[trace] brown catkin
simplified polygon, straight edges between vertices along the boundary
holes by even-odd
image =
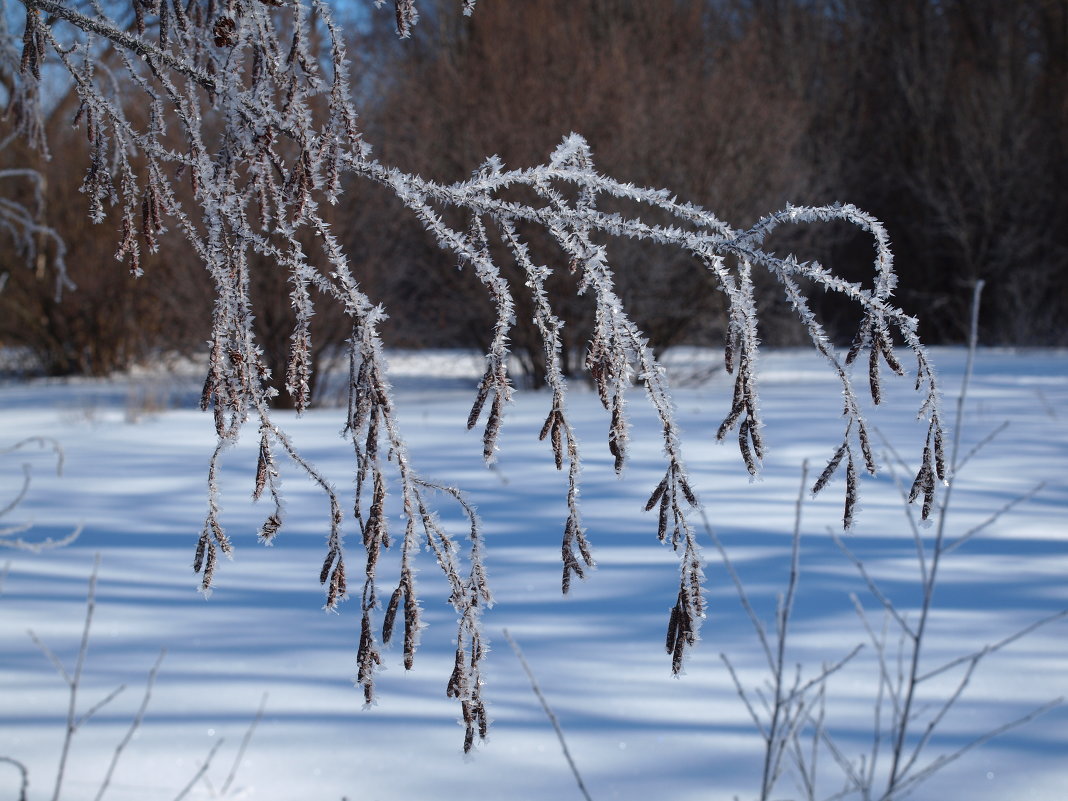
[[[668,480],[668,476],[665,476],[656,487],[648,500],[644,508],[645,511],[650,511],[657,503],[661,498],[667,488]]]
[[[756,475],[757,471],[757,467],[750,445],[750,439],[749,435],[750,427],[750,421],[748,417],[744,419],[739,427],[738,439],[740,451],[747,470],[752,475]]]
[[[472,429],[477,423],[485,403],[488,397],[491,378],[491,373],[487,372],[483,377],[479,385],[474,403],[469,414],[467,422],[467,428]]]
[[[877,467],[870,444],[870,439],[865,425],[861,422],[858,426],[858,436],[861,448],[862,455],[864,459],[866,469],[870,475],[876,475],[877,471]]]
[[[834,455],[816,481],[812,488],[812,495],[818,494],[824,488],[838,468],[845,454],[847,445],[844,442],[837,450]]]
[[[883,357],[887,364],[894,373],[899,376],[904,376],[904,369],[893,350],[888,338],[880,337],[880,346]]]
[[[670,613],[665,644],[666,652],[670,654],[674,652],[679,630],[679,621],[680,615],[677,603],[672,609]]]
[[[669,494],[666,493],[661,496],[658,518],[658,527],[657,534],[658,538],[661,542],[665,541],[667,533],[669,504]]]
[[[931,425],[934,455],[935,471],[939,480],[945,481],[946,477],[946,468],[944,452],[944,441],[942,429],[937,423],[937,419],[933,419]]]
[[[252,496],[254,500],[258,500],[261,496],[267,482],[270,462],[270,454],[266,434],[261,437],[257,466],[254,490]]]
[[[331,548],[328,552],[321,569],[319,580],[321,584],[325,584],[330,574],[330,571],[333,566],[335,558],[337,557],[337,552],[335,549]]]
[[[272,541],[282,526],[282,521],[278,514],[276,513],[269,516],[262,525],[259,535],[260,539],[266,543]]]
[[[869,381],[871,396],[874,404],[879,405],[882,398],[879,371],[879,351],[877,342],[873,342],[870,350],[869,361]]]
[[[843,518],[843,529],[850,529],[853,523],[855,508],[858,496],[858,479],[854,461],[850,453],[847,463],[846,470],[846,489]]]
[[[402,587],[398,586],[394,590],[386,607],[383,618],[382,637],[384,643],[390,643],[392,639],[395,619],[403,593]]]

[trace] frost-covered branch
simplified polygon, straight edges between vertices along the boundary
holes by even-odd
[[[395,618],[403,612],[405,666],[412,666],[420,624],[414,562],[422,544],[431,549],[447,578],[459,621],[456,668],[446,690],[463,705],[467,749],[486,724],[479,694],[480,609],[490,602],[474,513],[464,569],[456,540],[446,534],[427,501],[428,490],[441,486],[421,476],[407,453],[392,397],[379,331],[386,314],[358,285],[324,211],[354,178],[387,186],[444,249],[474,270],[496,308],[484,372],[467,424],[474,428],[484,414],[483,455],[492,462],[513,388],[508,365],[517,291],[528,291],[543,344],[544,370],[552,399],[541,438],[548,439],[557,468],[568,470],[567,515],[562,534],[563,588],[595,563],[578,508],[580,452],[567,412],[560,329],[545,283],[554,270],[569,269],[596,311],[585,364],[609,417],[607,444],[618,473],[626,463],[629,432],[627,401],[637,380],[660,420],[665,472],[645,507],[658,513],[657,535],[680,555],[680,583],[665,642],[677,673],[704,617],[702,558],[689,514],[699,504],[683,460],[682,441],[665,372],[620,299],[606,243],[619,238],[651,241],[687,254],[725,296],[730,311],[724,361],[734,378],[733,397],[716,437],[736,436],[745,470],[758,473],[764,452],[757,374],[760,341],[753,275],[762,270],[777,278],[813,343],[842,383],[844,432],[834,456],[812,489],[819,492],[839,468],[846,470],[845,526],[852,522],[859,464],[874,473],[868,430],[848,365],[867,352],[869,394],[879,403],[882,365],[904,372],[892,344],[899,340],[915,359],[920,416],[928,421],[927,443],[912,493],[929,513],[938,479],[944,479],[938,388],[914,320],[891,303],[895,280],[887,233],[878,221],[852,206],[788,207],[741,231],[665,190],[638,187],[596,172],[591,149],[579,134],[568,135],[543,165],[511,170],[493,156],[467,180],[446,186],[376,161],[357,125],[343,37],[325,0],[133,1],[133,25],[120,24],[99,2],[82,11],[61,0],[20,0],[26,9],[23,32],[7,36],[5,47],[21,37],[21,59],[4,62],[19,134],[40,146],[42,69],[67,76],[80,102],[73,122],[86,132],[90,163],[82,184],[93,221],[115,208],[122,222],[116,256],[141,275],[141,253],[158,251],[166,226],[174,226],[205,265],[216,291],[202,406],[213,411],[218,443],[208,471],[208,511],[194,562],[205,592],[210,589],[218,555],[232,549],[219,517],[217,478],[220,460],[248,423],[256,424],[261,441],[253,496],[270,493],[274,506],[260,533],[269,543],[285,525],[276,454],[282,452],[324,490],[331,518],[321,579],[330,609],[347,596],[344,527],[356,525],[365,549],[357,678],[370,702],[379,656],[376,631],[378,559],[392,541],[384,509],[391,491],[398,496],[404,517],[399,574],[383,615],[382,641],[390,640]],[[295,319],[285,384],[299,412],[309,404],[312,364],[311,322],[317,302],[337,305],[350,319],[348,404],[344,429],[354,448],[355,496],[348,524],[337,493],[273,419],[271,376],[252,324],[257,312],[250,290],[254,256],[274,264],[287,275]],[[761,244],[776,227],[842,220],[871,234],[875,246],[871,289],[838,278],[819,264],[764,251]],[[803,284],[840,294],[860,307],[861,323],[851,348],[841,354],[827,337],[802,291]],[[535,228],[556,244],[556,256],[537,264],[527,243]],[[415,2],[396,0],[397,29],[404,37],[416,20]],[[503,276],[510,265],[527,277],[523,290],[515,289]],[[459,491],[448,489],[469,513]]]

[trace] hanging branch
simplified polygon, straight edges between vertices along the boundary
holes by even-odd
[[[389,642],[396,619],[404,619],[404,666],[412,666],[421,622],[414,577],[420,544],[431,548],[450,585],[450,601],[460,616],[456,669],[446,688],[463,706],[466,749],[486,728],[479,694],[480,610],[489,603],[476,520],[457,491],[449,489],[471,519],[466,575],[458,547],[438,521],[424,496],[441,486],[421,477],[410,460],[395,410],[379,333],[386,313],[361,290],[319,204],[336,202],[347,178],[368,179],[389,189],[444,249],[474,270],[496,308],[485,367],[467,423],[474,428],[484,416],[482,447],[487,463],[493,460],[513,388],[508,371],[517,290],[530,293],[551,399],[541,438],[548,440],[557,469],[567,468],[567,514],[562,537],[562,589],[595,564],[578,506],[580,450],[567,416],[566,387],[560,365],[560,323],[545,289],[553,270],[566,265],[594,306],[595,324],[585,363],[608,416],[607,446],[617,472],[624,469],[631,431],[626,408],[636,379],[660,420],[665,472],[645,507],[658,513],[657,536],[679,553],[680,581],[665,640],[673,671],[679,672],[704,618],[702,557],[688,514],[700,504],[688,477],[666,374],[620,300],[605,242],[613,238],[648,240],[688,254],[728,300],[725,364],[734,378],[733,394],[716,438],[736,434],[743,468],[757,474],[765,453],[757,378],[760,341],[753,275],[760,269],[776,277],[812,341],[843,385],[845,434],[813,489],[819,492],[844,465],[846,480],[844,526],[851,524],[858,495],[858,466],[876,469],[849,366],[868,351],[867,389],[874,403],[881,401],[881,365],[904,372],[891,342],[900,341],[916,360],[916,388],[929,433],[911,494],[927,517],[945,473],[937,381],[913,320],[890,302],[896,279],[886,231],[878,221],[850,205],[786,208],[741,231],[662,189],[640,188],[597,173],[586,140],[569,134],[543,165],[514,170],[492,157],[467,180],[445,186],[375,161],[357,126],[344,43],[325,0],[134,3],[135,25],[120,24],[95,3],[87,16],[61,0],[20,0],[26,11],[19,57],[3,61],[20,121],[19,135],[42,147],[38,82],[45,64],[67,75],[80,102],[74,122],[85,130],[91,162],[82,184],[92,220],[103,221],[107,206],[117,206],[122,227],[116,255],[140,275],[142,250],[155,251],[168,224],[185,238],[215,283],[213,320],[202,406],[213,413],[218,442],[208,469],[208,510],[194,561],[204,592],[210,591],[219,555],[233,552],[219,514],[219,462],[250,421],[257,426],[260,442],[253,496],[269,494],[274,506],[259,534],[269,544],[284,526],[278,449],[323,489],[331,517],[321,578],[327,609],[335,609],[348,592],[343,529],[356,525],[365,551],[357,680],[370,703],[379,662],[376,584],[381,553],[392,544],[385,508],[394,492],[403,513],[400,565],[383,617],[382,640]],[[349,317],[349,398],[344,429],[354,451],[355,493],[351,516],[344,513],[337,493],[273,419],[271,377],[253,328],[256,309],[249,290],[253,256],[275,263],[287,276],[295,316],[285,383],[298,411],[308,406],[312,379],[311,326],[316,302],[337,305]],[[817,223],[841,220],[871,234],[875,245],[873,288],[844,281],[817,264],[761,250],[766,236],[780,226]],[[842,295],[861,310],[861,323],[848,353],[840,354],[822,329],[800,288],[802,282]],[[532,226],[547,234],[558,254],[543,265],[533,262],[522,233]],[[413,0],[395,0],[397,31],[406,37],[418,18]],[[527,277],[525,289],[513,289],[504,278],[504,258]],[[130,120],[126,107],[147,108],[147,123]],[[449,226],[455,211],[469,223],[465,231]],[[305,253],[301,238],[317,241],[316,256]]]

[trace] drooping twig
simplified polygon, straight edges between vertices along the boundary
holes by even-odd
[[[595,562],[579,512],[579,446],[566,415],[565,386],[557,360],[561,327],[543,291],[551,271],[565,265],[594,309],[595,324],[585,363],[608,416],[607,446],[617,472],[625,466],[630,435],[627,394],[638,381],[657,416],[664,454],[663,475],[646,504],[656,515],[656,532],[678,555],[678,581],[665,644],[676,674],[698,639],[705,612],[703,557],[690,516],[700,503],[688,476],[667,376],[622,300],[606,243],[614,239],[652,241],[685,255],[727,299],[725,361],[735,383],[716,437],[736,436],[742,467],[758,473],[765,453],[758,387],[760,333],[754,286],[761,271],[777,280],[815,347],[843,386],[843,439],[813,489],[821,489],[838,469],[846,473],[843,524],[854,523],[861,468],[874,472],[868,429],[848,366],[867,354],[867,393],[881,400],[881,369],[904,372],[891,343],[899,340],[915,359],[920,413],[928,425],[924,453],[911,493],[927,518],[945,469],[938,384],[915,320],[891,302],[896,280],[887,232],[877,219],[851,205],[788,206],[740,230],[663,189],[637,187],[598,172],[588,143],[579,135],[568,135],[541,165],[511,169],[491,158],[467,180],[444,185],[376,161],[357,124],[344,35],[325,0],[233,0],[204,15],[197,6],[135,4],[139,23],[135,33],[95,6],[91,17],[61,0],[20,0],[26,8],[21,57],[10,79],[21,116],[40,120],[40,69],[49,63],[70,80],[79,106],[74,122],[85,130],[90,162],[82,183],[91,219],[102,223],[111,207],[121,227],[116,255],[138,276],[143,252],[156,252],[164,225],[172,226],[202,262],[215,290],[203,408],[214,417],[218,445],[208,467],[208,508],[193,562],[204,592],[210,591],[220,556],[233,551],[219,508],[220,459],[250,422],[262,437],[254,494],[268,492],[275,504],[259,534],[271,542],[283,525],[274,450],[280,448],[329,498],[330,522],[321,577],[329,610],[347,597],[350,577],[343,534],[347,517],[359,527],[364,550],[357,674],[366,701],[373,700],[375,672],[381,662],[379,616],[380,554],[395,541],[401,550],[393,616],[404,602],[404,660],[410,666],[416,650],[420,608],[413,579],[420,542],[441,543],[451,604],[472,605],[476,592],[455,592],[466,580],[421,492],[425,481],[409,457],[395,411],[379,334],[386,313],[363,291],[323,210],[338,199],[349,177],[385,186],[445,250],[473,267],[494,306],[484,373],[468,422],[484,420],[482,454],[492,462],[513,390],[508,367],[517,293],[528,292],[537,320],[552,398],[544,434],[561,471],[567,462],[567,511],[562,540],[562,590]],[[353,446],[356,498],[347,516],[333,488],[273,420],[271,379],[254,324],[258,310],[251,291],[256,259],[266,259],[286,274],[295,319],[284,383],[299,412],[310,402],[312,321],[321,302],[341,307],[353,327],[348,344],[350,397],[344,429]],[[764,249],[767,237],[784,226],[819,224],[835,219],[870,235],[874,248],[871,285],[845,281],[819,264]],[[806,299],[805,285],[837,294],[858,308],[861,322],[848,353],[837,351]],[[544,264],[535,264],[523,239],[530,227],[542,231],[555,252]],[[395,539],[382,512],[395,491],[404,517]],[[397,28],[404,35],[415,22],[415,2],[397,0]],[[485,717],[464,691],[469,732],[482,729]],[[512,266],[529,280],[514,288],[504,277]],[[109,47],[115,80],[98,67]],[[473,639],[466,640],[470,660],[481,657]],[[481,571],[469,550],[470,577]]]

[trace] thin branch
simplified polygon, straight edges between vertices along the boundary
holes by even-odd
[[[992,430],[971,448],[968,453],[959,459],[956,469],[959,471],[988,444],[1010,427],[1010,421],[1006,420]]]
[[[997,642],[991,645],[987,645],[971,654],[954,659],[932,670],[917,677],[917,682],[923,682],[961,664],[980,658],[997,651],[1016,641],[1037,629],[1048,624],[1068,616],[1068,609],[1065,609],[1038,620]]]
[[[902,711],[894,739],[891,764],[884,798],[895,797],[907,769],[902,767],[902,760],[905,756],[905,744],[913,714],[912,710],[919,684],[921,652],[932,606],[939,566],[944,550],[948,512],[951,503],[964,418],[964,411],[978,344],[978,322],[980,297],[985,282],[978,280],[973,289],[971,326],[965,371],[956,405],[956,414],[946,487],[939,510],[930,567],[922,587],[923,595],[919,619],[913,637]],[[909,760],[910,766],[915,758],[914,754]]]
[[[24,499],[32,483],[32,472],[30,464],[24,463],[22,466],[23,474],[22,483],[20,488],[16,493],[13,499],[4,507],[0,511],[0,517],[4,517],[19,505]]]
[[[131,51],[139,57],[165,66],[194,81],[209,92],[216,92],[218,88],[215,81],[208,74],[193,68],[187,63],[154,46],[140,37],[128,34],[99,20],[85,16],[59,2],[51,0],[19,0],[30,9],[38,9],[65,20],[81,30],[93,33],[110,41],[119,48]]]
[[[175,797],[172,801],[182,801],[188,794],[196,784],[202,778],[209,768],[216,753],[225,741],[222,737],[213,744],[207,756],[190,781]]]
[[[900,773],[901,777],[907,777],[915,764],[929,743],[939,725],[944,718],[956,704],[969,684],[972,676],[983,655],[978,655],[971,660],[953,692],[946,697],[937,711],[928,721],[920,738],[914,745],[911,752]]]
[[[940,756],[916,774],[912,775],[900,784],[897,793],[892,796],[895,801],[913,792],[920,783],[924,781],[932,775],[968,752],[1013,729],[1026,724],[1049,711],[1064,703],[1064,697],[1058,697],[1036,708],[1029,713],[1015,720],[1005,724],[975,739],[951,754]],[[890,801],[891,796],[884,796],[882,801]]]
[[[77,698],[82,673],[88,653],[92,620],[96,602],[96,585],[99,571],[100,555],[96,554],[88,586],[85,617],[80,644],[73,673],[67,679],[69,688],[67,720],[65,733],[57,769],[52,801],[59,801],[66,765],[73,737],[78,727],[78,721],[76,716]],[[60,664],[61,675],[67,676]]]
[[[141,703],[124,737],[116,746],[104,778],[94,800],[100,801],[108,788],[117,765],[124,751],[141,725],[147,708],[158,672],[166,652],[164,648],[160,653],[149,672]]]
[[[823,667],[819,673],[792,692],[783,700],[787,703],[790,703],[801,697],[813,687],[823,683],[832,675],[841,669],[858,655],[863,648],[863,643],[858,643],[843,657],[829,667]]]
[[[98,712],[106,706],[126,689],[126,685],[121,685],[112,691],[100,701],[95,704],[79,717],[75,724],[75,730],[79,729],[93,717]]]
[[[763,622],[757,614],[750,601],[742,581],[719,538],[712,527],[703,507],[698,510],[706,532],[713,542],[721,556],[723,563],[735,586],[740,601],[758,636],[770,670],[775,671],[775,659]]]
[[[729,658],[726,654],[721,652],[720,657],[727,668],[732,681],[739,696],[742,700],[751,718],[761,737],[766,743],[770,743],[770,739],[759,716],[750,701],[747,693],[738,675]]]
[[[27,630],[27,634],[43,653],[57,671],[66,685],[71,685],[71,678],[58,656],[40,639],[33,630]]]
[[[992,513],[981,523],[971,529],[964,534],[945,545],[942,553],[950,553],[995,523],[1004,515],[1020,504],[1032,499],[1047,485],[1044,481],[1034,486],[1031,490],[1006,503],[998,510]]]
[[[903,617],[897,611],[893,603],[882,591],[868,572],[862,560],[849,549],[835,531],[828,529],[830,536],[843,553],[854,565],[867,585],[869,590],[885,609],[895,620],[901,629],[914,639],[916,635]]]
[[[879,637],[876,636],[856,595],[851,595],[852,600],[874,645],[879,665],[879,678],[878,687],[873,707],[873,731],[871,751],[868,760],[868,771],[865,777],[865,786],[869,789],[874,786],[876,769],[883,744],[884,732],[882,721],[884,699],[889,696],[895,718],[900,713],[900,694],[894,686],[890,677],[886,654],[886,644],[891,616],[884,612],[882,629]]]
[[[4,455],[15,452],[30,444],[35,444],[44,449],[48,449],[52,451],[56,458],[56,476],[62,475],[65,458],[64,450],[59,442],[52,437],[33,436],[24,439],[10,446],[0,449],[0,455]]]
[[[225,796],[235,778],[249,744],[257,727],[264,715],[268,695],[265,691],[262,696],[260,704],[255,715],[243,737],[230,771],[225,780],[220,790],[221,795]]]
[[[592,800],[579,771],[572,757],[566,742],[562,728],[556,716],[542,692],[532,671],[517,643],[505,628],[502,632],[504,637],[512,649],[531,683],[532,689],[551,723],[562,749],[564,756],[575,779],[582,796],[588,801]]]
[[[29,782],[28,775],[28,770],[22,762],[10,757],[4,756],[0,756],[0,763],[12,764],[20,772],[20,786],[19,795],[17,801],[27,801],[27,791]]]
[[[788,698],[783,698],[783,675],[787,637],[800,573],[799,569],[802,513],[805,492],[808,481],[808,463],[806,459],[802,464],[800,487],[795,504],[795,510],[789,575],[786,594],[780,599],[776,623],[777,639],[773,672],[774,703],[772,709],[761,783],[761,801],[769,797],[775,782],[781,772],[781,766],[787,740],[779,735],[779,729],[782,723],[782,716],[788,712],[789,703],[798,693],[791,693]]]
[[[69,534],[59,540],[55,540],[50,537],[40,541],[30,541],[20,538],[8,539],[9,534],[33,529],[32,523],[26,525],[0,530],[0,546],[7,547],[36,554],[68,546],[78,539],[84,530],[84,526],[80,524]]]

